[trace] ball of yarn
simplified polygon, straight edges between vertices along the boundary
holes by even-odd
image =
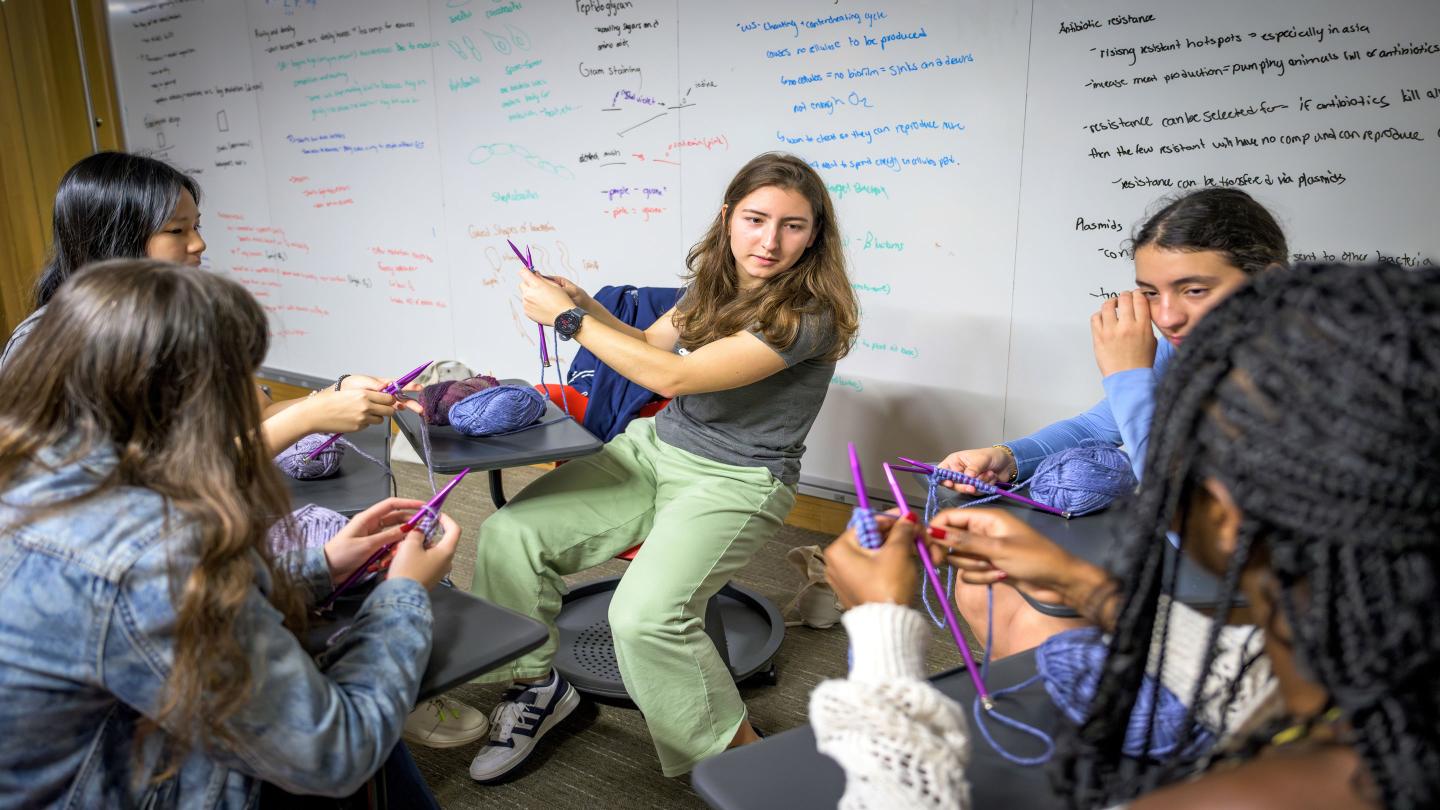
[[[332,538],[348,523],[348,519],[333,510],[313,504],[307,504],[291,512],[288,518],[276,522],[268,531],[268,540],[273,551],[278,554],[302,548],[319,548]]]
[[[486,375],[477,375],[461,380],[444,380],[427,386],[421,391],[420,398],[426,422],[431,425],[442,426],[450,424],[449,411],[457,403],[473,394],[500,385],[496,378]]]
[[[1077,726],[1086,720],[1106,660],[1107,644],[1095,628],[1079,628],[1059,633],[1043,642],[1036,652],[1037,669],[1054,704]],[[1183,702],[1168,689],[1157,685],[1153,677],[1146,674],[1128,722],[1123,749],[1128,756],[1141,757],[1153,705],[1158,697],[1154,725],[1150,730],[1150,757],[1168,757],[1176,751],[1183,733],[1187,709]],[[1198,724],[1191,738],[1193,750],[1209,746],[1213,740],[1212,732]]]
[[[469,436],[484,436],[512,432],[533,423],[543,415],[548,399],[530,386],[500,385],[474,393],[454,405],[448,415],[450,423],[456,430]]]
[[[1075,516],[1105,508],[1118,497],[1133,491],[1137,484],[1128,456],[1120,449],[1105,444],[1089,444],[1070,448],[1046,457],[1039,465],[1030,482],[1030,497]]]
[[[303,437],[294,444],[281,451],[275,458],[276,465],[290,477],[299,480],[312,480],[334,476],[339,470],[344,454],[344,448],[340,442],[335,442],[317,454],[314,458],[307,461],[306,457],[317,447],[325,442],[329,437],[323,434],[311,434]]]

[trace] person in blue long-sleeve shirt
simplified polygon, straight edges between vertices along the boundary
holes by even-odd
[[[1237,189],[1206,188],[1177,197],[1148,219],[1133,236],[1137,288],[1106,300],[1091,318],[1092,339],[1106,397],[1085,413],[1049,425],[1027,436],[989,447],[958,451],[947,456],[939,465],[989,482],[1013,482],[1027,479],[1046,456],[1095,439],[1126,449],[1137,477],[1142,476],[1157,383],[1197,322],[1220,301],[1246,283],[1253,274],[1288,263],[1286,236],[1271,213],[1246,193]],[[1034,647],[1056,632],[1076,625],[1079,620],[1051,618],[1029,608],[1012,588],[995,589],[993,656],[998,658]],[[984,642],[988,601],[985,587],[958,584],[954,596],[968,622]],[[957,485],[954,489],[973,493],[972,487]]]

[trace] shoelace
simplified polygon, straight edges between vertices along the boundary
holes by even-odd
[[[449,708],[451,702],[447,699],[442,697],[433,699],[428,703],[435,712],[440,723],[447,721],[447,711],[452,719],[461,719],[458,711]]]
[[[522,703],[517,699],[524,694],[524,689],[511,694],[507,693],[492,711],[490,716],[491,730],[490,742],[505,744],[510,741],[515,727],[523,717],[526,709],[534,708],[533,704]]]

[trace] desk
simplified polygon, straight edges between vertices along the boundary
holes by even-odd
[[[844,792],[845,776],[838,763],[817,751],[813,730],[808,724],[699,762],[692,774],[692,786],[713,809],[729,810],[834,810]],[[966,770],[971,775],[972,806],[979,808],[1023,808],[1041,810],[1065,807],[1065,802],[1050,791],[1046,766],[1025,768],[1006,761],[976,733],[971,734],[971,760]],[[1044,689],[1033,689],[999,699],[1005,714],[1057,736],[1069,722],[1053,707]],[[1035,673],[1034,650],[998,661],[989,670],[989,685],[1012,685]],[[936,676],[930,680],[941,692],[965,705],[967,720],[973,725],[972,703],[976,690],[962,667]],[[1012,731],[997,722],[986,724],[993,737],[1016,755],[1033,756],[1042,751],[1035,739]]]
[[[549,400],[541,421],[560,419],[548,424],[511,434],[485,437],[469,437],[448,426],[428,426],[431,468],[437,473],[454,474],[466,468],[488,471],[492,499],[498,510],[506,501],[501,484],[500,470],[507,468],[574,458],[600,452],[604,443],[572,419],[566,418],[562,410]],[[396,418],[401,431],[423,460],[424,454],[420,431],[420,417],[409,411],[401,411]],[[529,386],[524,380],[506,379],[503,384]]]
[[[480,599],[455,588],[441,585],[430,590],[433,617],[431,654],[419,687],[417,704],[438,696],[482,673],[539,647],[548,638],[548,630],[543,624],[529,617]],[[328,637],[352,620],[368,593],[366,589],[342,596],[336,601],[333,616],[325,620],[316,620],[306,635],[307,647],[318,652]]]
[[[348,518],[392,495],[392,482],[387,469],[383,469],[346,447],[338,474],[325,479],[299,480],[285,476],[293,502],[297,505],[312,503],[335,511]],[[390,420],[385,420],[355,433],[348,434],[343,437],[365,453],[389,464]]]

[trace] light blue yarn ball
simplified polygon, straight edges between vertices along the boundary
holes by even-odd
[[[1105,444],[1089,444],[1070,448],[1046,457],[1037,468],[1029,486],[1031,498],[1075,516],[1105,508],[1118,497],[1133,491],[1137,484],[1128,456],[1120,449]]]
[[[527,386],[501,385],[479,391],[461,400],[451,407],[448,417],[450,424],[458,431],[469,436],[487,436],[512,432],[529,425],[541,417],[545,411],[548,399],[533,388]]]

